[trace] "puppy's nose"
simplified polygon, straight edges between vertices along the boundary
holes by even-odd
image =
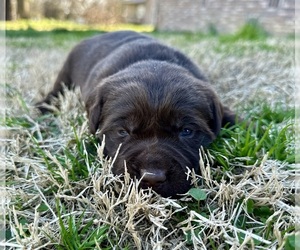
[[[149,170],[141,169],[140,172],[142,180],[141,181],[142,185],[144,188],[149,187],[154,187],[158,186],[164,182],[166,181],[166,174],[164,170]]]

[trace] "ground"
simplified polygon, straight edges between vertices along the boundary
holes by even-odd
[[[294,199],[295,169],[294,114],[294,40],[289,38],[266,38],[251,40],[227,36],[206,36],[198,34],[174,33],[148,33],[163,42],[179,49],[190,56],[205,73],[224,103],[240,114],[245,122],[230,129],[223,129],[219,138],[208,149],[201,149],[200,174],[189,173],[194,177],[195,187],[180,199],[166,199],[152,192],[137,191],[137,184],[126,176],[124,182],[110,172],[113,159],[107,159],[103,156],[102,149],[89,133],[85,112],[77,91],[68,91],[65,98],[61,98],[61,110],[55,115],[40,116],[34,109],[33,104],[42,98],[52,86],[59,69],[71,48],[87,35],[69,32],[58,31],[50,34],[15,35],[11,33],[6,38],[6,83],[1,86],[6,92],[6,117],[1,119],[1,129],[6,131],[5,146],[1,151],[1,162],[6,164],[6,231],[7,241],[0,246],[6,245],[10,249],[24,248],[29,249],[292,249],[295,242],[295,219],[296,211]]]

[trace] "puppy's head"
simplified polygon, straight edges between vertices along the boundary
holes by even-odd
[[[101,137],[104,133],[106,138],[105,151],[107,155],[114,156],[120,144],[122,144],[116,161],[112,171],[116,174],[124,173],[124,161],[130,175],[134,178],[141,179],[141,188],[151,188],[164,197],[174,196],[187,192],[190,187],[190,181],[186,176],[187,168],[194,168],[195,172],[199,172],[199,146],[207,146],[213,141],[220,130],[221,126],[227,123],[234,123],[234,114],[228,109],[224,109],[217,97],[208,84],[195,78],[186,70],[175,65],[164,62],[150,61],[144,61],[136,64],[106,79],[99,84],[97,91],[90,95],[87,103],[87,107],[91,132],[95,133],[99,128]]]

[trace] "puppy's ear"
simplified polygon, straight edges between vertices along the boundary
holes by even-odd
[[[102,110],[103,104],[103,98],[101,98],[101,96],[97,94],[91,94],[86,102],[86,108],[89,121],[89,129],[91,134],[95,134],[100,124],[100,118]]]
[[[236,118],[237,120],[236,114],[227,107],[225,106],[223,106],[223,114],[222,123],[222,127],[225,127],[226,125],[230,127],[236,124]]]
[[[220,130],[222,125],[223,111],[223,107],[221,103],[219,101],[215,95],[212,99],[211,108],[212,114],[212,118],[210,121],[209,125],[211,129],[215,136],[216,135],[218,134]]]
[[[213,116],[212,120],[210,122],[210,127],[212,128],[212,132],[216,135],[218,134],[221,128],[227,125],[232,126],[234,125],[236,120],[236,116],[234,112],[233,112],[227,107],[222,105],[218,98],[214,98],[212,103],[211,105]]]

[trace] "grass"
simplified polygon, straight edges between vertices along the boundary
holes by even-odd
[[[126,175],[123,180],[110,172],[113,159],[106,159],[103,155],[103,148],[88,132],[88,126],[83,104],[79,100],[79,93],[68,91],[65,98],[60,98],[61,110],[55,115],[39,116],[34,112],[32,104],[39,99],[51,86],[63,60],[72,46],[85,37],[91,35],[90,31],[48,31],[40,33],[34,30],[7,32],[7,60],[6,82],[0,86],[6,93],[6,115],[0,119],[1,129],[6,132],[5,147],[1,148],[1,161],[6,163],[6,241],[0,244],[8,249],[26,248],[37,249],[235,249],[293,249],[299,245],[295,225],[296,208],[294,182],[298,171],[295,164],[294,120],[293,85],[293,45],[289,39],[279,39],[264,36],[260,39],[230,39],[225,42],[220,35],[213,35],[182,33],[148,33],[166,43],[175,46],[192,57],[208,76],[224,103],[238,112],[244,121],[233,128],[224,128],[217,139],[209,148],[200,150],[201,159],[199,176],[191,173],[195,186],[179,200],[163,198],[152,192],[146,192],[137,189],[137,184]]]
[[[12,21],[5,21],[6,30],[25,31],[43,31],[41,32],[50,31],[82,31],[99,30],[108,32],[127,29],[142,32],[152,32],[154,28],[150,25],[123,24],[124,23],[109,25],[111,24],[101,25],[102,24],[93,25],[81,24],[70,21],[64,21],[53,19],[43,19],[39,20],[27,19],[22,20]]]
[[[295,148],[292,146],[294,142],[294,126],[293,128],[295,113],[293,108],[285,110],[278,106],[274,111],[265,103],[261,108],[258,113],[251,112],[252,121],[232,128],[222,130],[219,138],[215,141],[211,147],[212,151],[216,156],[217,160],[227,169],[234,164],[229,160],[236,158],[244,159],[242,162],[247,165],[255,164],[258,158],[262,157],[266,154],[273,159],[290,163],[295,163]]]

